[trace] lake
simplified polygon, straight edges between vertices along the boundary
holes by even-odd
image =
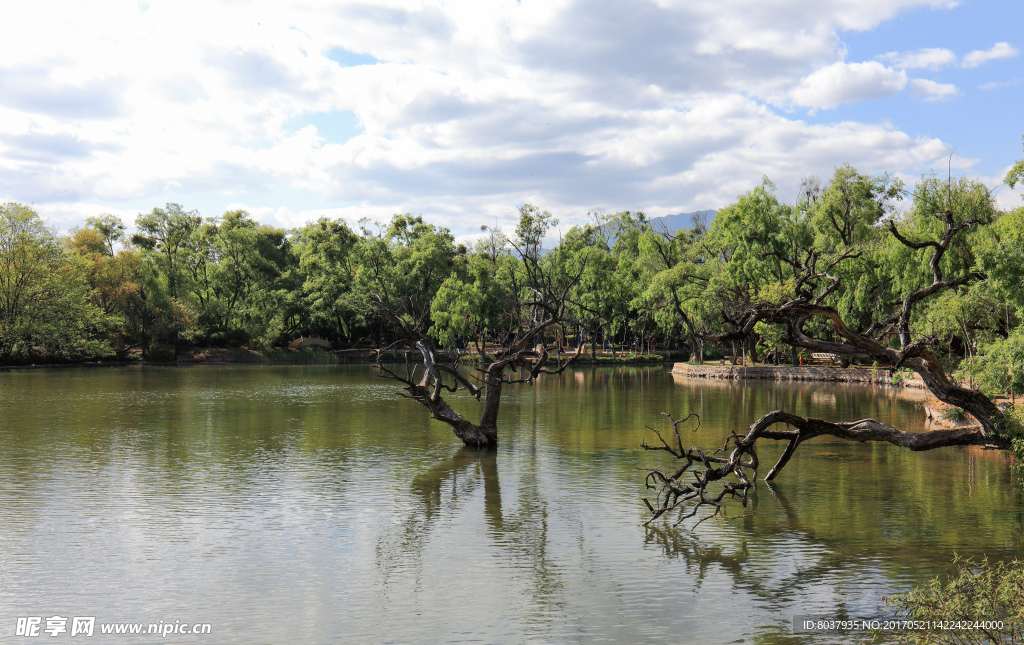
[[[700,431],[682,428],[688,444],[712,447],[773,408],[840,421],[869,416],[908,429],[924,428],[924,412],[913,397],[898,396],[891,388],[810,383],[721,382],[681,379],[661,367],[583,369],[505,390],[498,451],[484,454],[461,448],[452,433],[368,366],[196,366],[16,370],[0,375],[0,643],[51,640],[16,636],[17,619],[86,617],[96,619],[93,638],[61,632],[59,642],[322,643],[831,642],[851,639],[791,632],[794,615],[861,618],[881,616],[883,595],[902,591],[949,570],[954,553],[1003,559],[1024,554],[1024,500],[1010,480],[1005,454],[953,447],[919,454],[891,447],[820,440],[805,443],[772,486],[760,481],[748,509],[732,503],[729,519],[706,521],[695,529],[644,528],[643,467],[668,466],[667,454],[642,451],[639,443],[656,439],[647,426],[668,430],[661,412],[702,414]],[[101,625],[133,624],[175,628],[168,637],[100,634]],[[210,634],[184,635],[178,625],[210,624]],[[783,447],[760,450],[766,472]],[[480,405],[456,396],[463,409]]]

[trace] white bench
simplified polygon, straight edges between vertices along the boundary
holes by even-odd
[[[827,362],[830,366],[840,363],[841,359],[839,355],[832,353],[811,353],[811,363],[823,363]]]

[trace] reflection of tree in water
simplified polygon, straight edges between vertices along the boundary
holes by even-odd
[[[726,552],[726,547],[719,545],[710,545],[703,542],[695,532],[667,526],[651,525],[647,527],[646,544],[660,547],[668,558],[683,561],[686,572],[694,578],[694,591],[699,591],[709,574],[709,570],[714,564],[734,578],[742,574],[742,566],[748,561],[749,553],[746,540],[741,540],[740,544],[730,552]]]
[[[551,535],[549,524],[547,502],[541,493],[535,469],[529,467],[516,482],[514,499],[503,501],[495,451],[462,446],[450,458],[416,475],[411,484],[411,504],[403,509],[402,518],[391,535],[381,540],[377,547],[377,563],[382,570],[385,586],[391,577],[409,569],[422,571],[424,558],[433,533],[453,520],[477,495],[482,485],[484,518],[491,547],[496,547],[505,553],[506,570],[516,577],[525,578],[529,589],[526,593],[532,600],[529,606],[538,608],[536,614],[524,618],[548,622],[565,604],[561,597],[566,591],[558,565],[549,554]]]
[[[903,591],[922,580],[921,566],[929,568],[928,577],[939,574],[945,560],[942,549],[953,549],[963,529],[928,543],[907,545],[905,536],[879,540],[880,520],[878,503],[857,506],[865,491],[854,487],[838,496],[831,494],[821,501],[813,488],[782,482],[772,486],[759,481],[752,503],[757,516],[705,522],[696,532],[653,527],[645,534],[640,522],[599,526],[623,532],[623,542],[601,544],[636,549],[637,571],[609,570],[589,550],[595,542],[579,547],[579,562],[568,541],[583,535],[584,528],[566,527],[567,496],[577,489],[574,477],[546,479],[529,449],[499,455],[464,448],[415,475],[390,512],[396,523],[386,527],[377,544],[377,564],[389,602],[403,594],[414,593],[425,610],[431,607],[430,595],[458,585],[481,590],[481,598],[506,602],[497,621],[523,621],[510,629],[552,639],[564,634],[607,634],[619,624],[615,613],[625,616],[637,641],[647,628],[656,634],[656,623],[684,625],[707,642],[717,642],[714,635],[760,642],[851,642],[862,634],[837,635],[832,641],[817,635],[791,633],[792,616],[809,614],[839,618],[872,618],[882,613],[881,595]],[[933,524],[947,521],[947,514],[904,515],[899,523],[907,526],[907,535],[925,535]],[[499,566],[476,580],[460,580],[460,576],[480,574],[478,569],[458,565],[470,561]],[[631,574],[662,586],[665,596],[653,600]],[[641,539],[657,551],[653,559],[644,556]],[[595,580],[597,596],[580,601]],[[593,609],[609,617],[598,626]],[[847,525],[847,518],[865,526]],[[1020,549],[1016,541],[1005,548]],[[590,580],[585,572],[593,564]]]
[[[785,497],[760,482],[761,503],[781,507],[779,522],[766,527],[748,518],[724,521],[724,529],[707,522],[698,532],[653,526],[646,530],[646,544],[659,548],[666,560],[656,566],[665,572],[682,562],[682,570],[670,574],[676,585],[692,589],[693,598],[702,597],[701,603],[726,603],[692,625],[703,632],[731,614],[745,616],[750,612],[765,619],[750,625],[747,634],[756,642],[824,642],[819,635],[792,634],[792,615],[810,614],[852,618],[871,618],[880,612],[882,591],[892,591],[892,578],[878,559],[862,559],[851,572],[850,552],[801,528]],[[451,457],[415,475],[397,523],[377,546],[377,563],[386,583],[405,585],[411,579],[416,592],[428,586],[422,579],[432,549],[451,538],[443,533],[482,518],[485,529],[466,527],[473,539],[485,536],[485,558],[498,554],[504,576],[522,583],[519,615],[539,634],[547,633],[575,605],[567,595],[575,581],[551,556],[560,551],[549,518],[549,504],[531,467],[506,474],[503,488],[495,453],[461,448]],[[851,583],[865,587],[873,581],[879,592],[849,593]],[[466,517],[466,511],[480,502],[482,493],[483,516]],[[480,550],[468,548],[464,557],[479,557]],[[685,615],[699,605],[678,607]],[[737,629],[736,625],[723,626],[723,635]],[[647,620],[657,620],[656,615],[647,614]],[[722,599],[723,584],[729,595]],[[670,595],[676,596],[680,588],[673,588]],[[638,524],[628,529],[644,531]],[[457,579],[460,570],[450,572]]]
[[[693,531],[666,525],[647,526],[646,543],[659,548],[668,559],[682,562],[687,574],[693,577],[696,592],[708,581],[727,579],[733,590],[746,594],[747,601],[736,595],[730,602],[745,602],[758,608],[759,612],[775,617],[774,624],[762,624],[752,636],[755,642],[846,642],[869,639],[865,633],[823,634],[793,634],[790,622],[795,615],[814,615],[842,620],[878,618],[884,614],[881,596],[891,590],[894,581],[883,560],[857,549],[851,549],[815,537],[801,526],[800,517],[782,492],[760,481],[758,489],[770,493],[769,501],[782,509],[783,526],[759,526],[750,518],[722,519],[724,530]],[[856,595],[854,587],[862,588],[864,592]],[[758,501],[755,495],[752,500],[755,511]]]

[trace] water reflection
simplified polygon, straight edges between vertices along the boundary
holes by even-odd
[[[565,615],[568,585],[564,578],[567,572],[560,558],[548,517],[549,502],[538,481],[535,454],[516,466],[520,476],[513,487],[513,498],[507,503],[503,503],[498,451],[461,447],[451,457],[416,473],[410,486],[411,504],[404,508],[395,533],[384,538],[377,549],[377,562],[385,587],[393,587],[411,579],[419,585],[430,564],[426,562],[436,539],[446,539],[440,534],[452,528],[443,526],[464,512],[482,513],[486,531],[474,535],[477,545],[500,569],[499,576],[508,576],[520,599],[521,619],[529,633],[551,634],[557,617]],[[452,574],[459,576],[472,568],[467,562]],[[474,586],[476,582],[467,578],[462,584]]]
[[[503,398],[501,447],[494,453],[457,447],[446,425],[429,421],[418,407],[402,399],[367,368],[250,368],[62,371],[0,374],[0,395],[13,404],[0,408],[0,631],[20,614],[79,612],[115,620],[199,617],[215,625],[217,642],[523,642],[664,642],[669,640],[815,642],[789,632],[793,613],[876,612],[883,593],[897,592],[947,569],[953,553],[999,557],[1024,553],[1024,504],[1008,480],[1004,456],[966,449],[915,454],[879,446],[818,441],[806,443],[774,486],[758,483],[748,517],[706,522],[695,532],[643,528],[641,469],[662,457],[638,449],[662,411],[700,413],[705,422],[685,442],[708,447],[777,406],[825,418],[871,416],[894,423],[923,423],[920,408],[883,390],[763,383],[681,382],[659,368],[582,369],[510,391]]]

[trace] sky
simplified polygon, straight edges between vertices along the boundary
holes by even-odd
[[[769,177],[785,202],[795,201],[802,176],[828,177],[844,162],[867,174],[889,172],[912,184],[926,173],[966,175],[993,187],[1003,209],[1021,205],[1020,192],[999,185],[1010,166],[1023,156],[1024,3],[1017,0],[591,0],[331,0],[156,0],[54,1],[3,4],[0,19],[0,200],[28,204],[63,232],[103,212],[134,222],[137,215],[172,201],[210,218],[238,208],[269,224],[291,228],[322,217],[387,221],[393,213],[413,213],[467,238],[484,225],[511,226],[520,204],[531,203],[554,213],[563,229],[588,220],[588,212],[642,210],[653,216],[721,208]]]

